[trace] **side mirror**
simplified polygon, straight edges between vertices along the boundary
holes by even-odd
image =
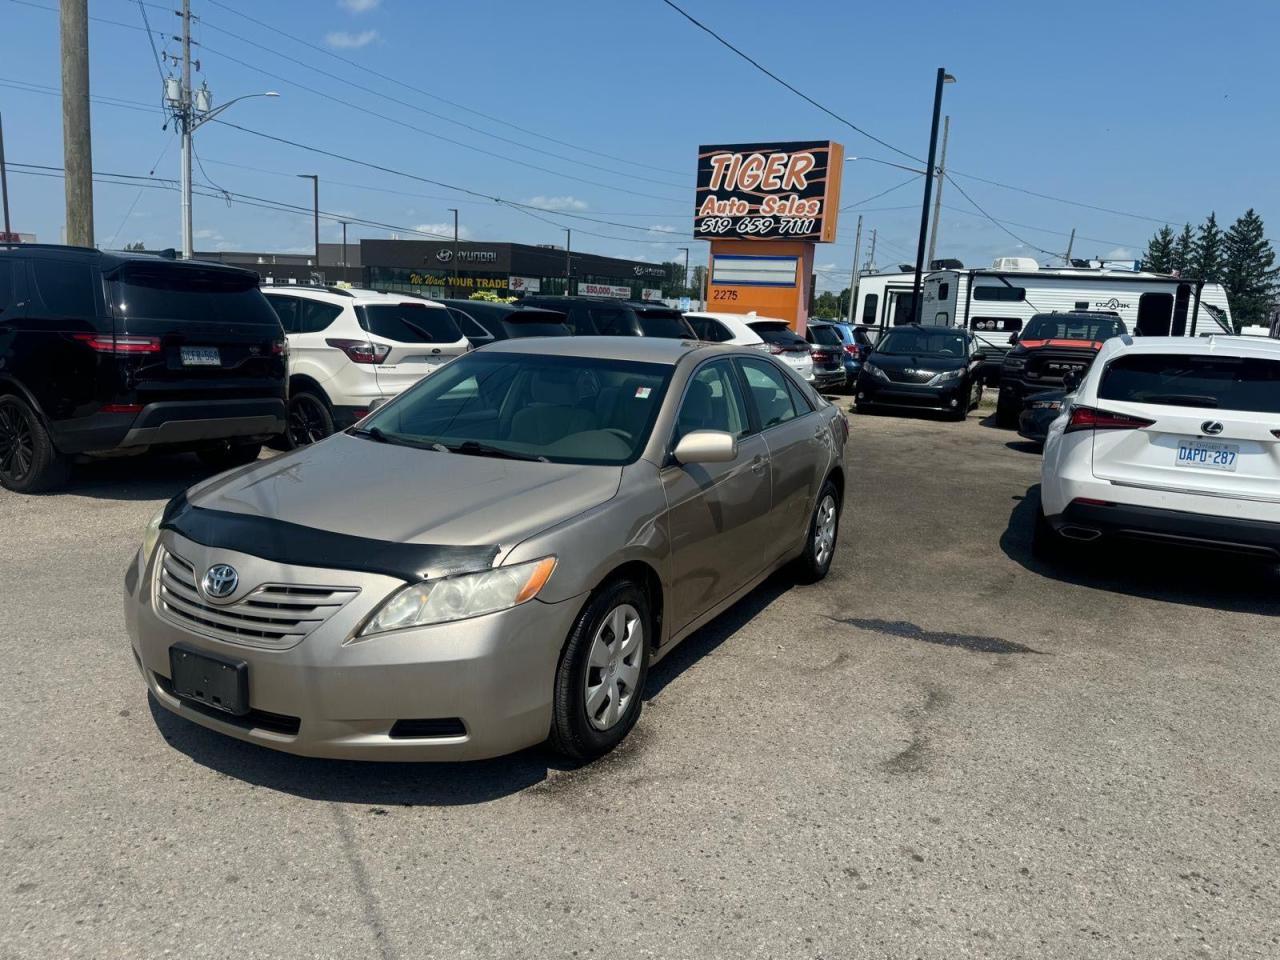
[[[681,464],[714,463],[733,461],[737,456],[737,439],[727,432],[708,430],[695,430],[683,436],[677,444],[673,452],[674,458]]]
[[[1019,338],[1018,332],[1010,333],[1009,342],[1012,345],[1017,345]]]
[[[1063,387],[1066,393],[1070,393],[1074,392],[1080,384],[1082,377],[1080,371],[1072,369],[1067,371],[1063,377]]]

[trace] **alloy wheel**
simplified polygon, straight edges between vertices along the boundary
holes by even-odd
[[[638,610],[630,604],[621,604],[611,610],[597,629],[591,645],[585,681],[585,703],[588,720],[595,729],[603,731],[612,728],[625,714],[633,699],[639,692],[637,688],[642,665],[644,624]]]
[[[829,494],[823,498],[818,507],[815,522],[814,551],[815,561],[819,567],[825,566],[832,556],[836,537],[837,517],[837,511],[834,497]]]
[[[307,394],[302,394],[293,398],[289,407],[288,429],[290,442],[295,447],[309,445],[327,437],[325,421],[325,413],[319,400]]]
[[[29,422],[24,412],[14,404],[10,403],[0,406],[0,473],[12,482],[20,482],[26,479],[34,461],[34,436]]]

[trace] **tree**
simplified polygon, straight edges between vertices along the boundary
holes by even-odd
[[[1170,272],[1182,276],[1187,276],[1190,269],[1195,247],[1195,238],[1193,229],[1190,224],[1186,223],[1174,244],[1172,252]]]
[[[814,314],[818,318],[839,318],[840,299],[830,291],[824,291],[816,297]]]
[[[1208,282],[1221,282],[1224,263],[1223,234],[1216,221],[1216,214],[1212,211],[1201,226],[1195,244],[1188,270],[1189,276]]]
[[[1172,268],[1174,245],[1174,234],[1171,227],[1165,224],[1149,241],[1147,250],[1143,258],[1143,265],[1144,269],[1158,273],[1169,273]]]
[[[1280,269],[1275,266],[1275,253],[1266,237],[1262,218],[1251,208],[1231,225],[1223,241],[1223,280],[1237,333],[1243,325],[1265,322],[1268,317],[1277,288],[1277,279]]]
[[[126,251],[145,251],[145,244],[141,241],[126,244],[123,249]]]

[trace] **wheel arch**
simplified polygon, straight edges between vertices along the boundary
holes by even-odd
[[[34,412],[46,430],[50,430],[50,421],[35,395],[23,384],[12,376],[0,374],[0,395],[9,394],[15,395],[22,399]]]
[[[288,388],[290,397],[299,392],[308,392],[316,395],[331,409],[333,405],[327,393],[318,381],[306,374],[297,373],[289,376]]]
[[[597,584],[592,592],[593,596],[609,583],[625,579],[637,582],[644,590],[649,600],[653,622],[654,641],[653,648],[657,648],[661,644],[663,633],[665,598],[661,577],[655,567],[643,560],[633,559],[620,564],[609,571]]]

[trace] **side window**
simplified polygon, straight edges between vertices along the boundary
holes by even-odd
[[[949,299],[949,282],[944,282],[939,284],[938,288],[937,299],[940,301],[945,301]]]
[[[972,296],[973,300],[1008,302],[1022,302],[1025,298],[1025,288],[1004,285],[996,286],[978,286],[973,288]]]
[[[493,340],[494,336],[469,315],[460,310],[450,308],[450,312],[461,329],[464,336],[473,341],[488,340]]]
[[[89,265],[80,263],[33,260],[32,264],[36,285],[40,296],[49,312],[58,317],[96,318],[97,311],[93,288],[93,273]]]
[[[299,302],[295,297],[271,296],[265,298],[279,318],[283,329],[286,334],[295,334],[301,332],[298,317]]]
[[[343,308],[338,305],[315,301],[303,301],[301,305],[300,316],[301,333],[316,333],[325,330],[342,312]]]
[[[14,282],[14,264],[10,262],[0,262],[0,313],[7,311],[13,306],[16,300],[16,290]]]
[[[702,318],[689,318],[689,322],[698,338],[703,341],[711,341],[710,330],[710,321]]]
[[[794,380],[788,377],[786,383],[791,400],[797,416],[802,416],[812,411],[813,407],[809,399],[804,392]]]
[[[869,294],[864,298],[864,303],[862,317],[862,323],[869,325],[875,325],[877,321],[878,305],[878,294]]]
[[[673,435],[673,444],[686,434],[696,430],[714,430],[727,432],[736,437],[744,436],[748,431],[748,419],[745,406],[730,362],[725,359],[706,364],[697,371],[687,386]]]
[[[787,385],[787,376],[768,360],[743,359],[740,363],[747,383],[750,400],[757,414],[761,428],[766,429],[793,419],[797,416],[791,393]]]
[[[626,311],[613,308],[592,308],[588,312],[600,335],[619,336],[627,336],[632,334]]]

